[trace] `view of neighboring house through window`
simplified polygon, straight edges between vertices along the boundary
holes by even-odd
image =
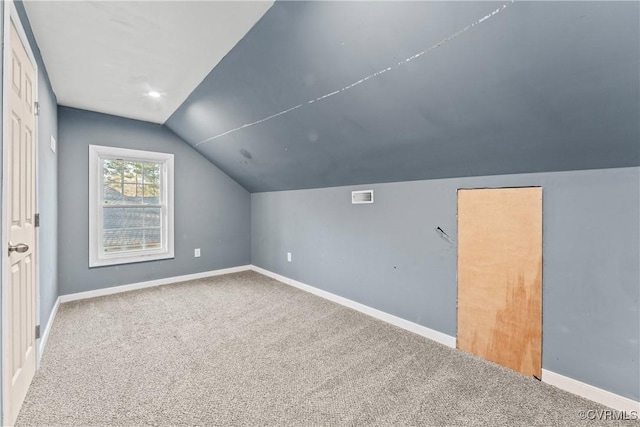
[[[98,146],[90,146],[90,245],[91,249],[90,266],[109,265],[167,258],[173,258],[173,155],[169,154]]]
[[[161,215],[160,193],[161,163],[150,163],[112,159],[103,159],[103,247],[105,252],[111,252],[150,249],[158,249],[161,245]]]

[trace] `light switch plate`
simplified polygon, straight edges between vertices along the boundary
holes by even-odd
[[[51,134],[50,148],[53,153],[56,153],[56,139]]]

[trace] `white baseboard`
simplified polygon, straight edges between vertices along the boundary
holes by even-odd
[[[456,348],[456,338],[356,302],[253,265],[247,265],[236,267],[161,279],[60,296],[56,301],[45,330],[41,337],[39,345],[38,364],[43,353],[60,303],[96,297],[151,287],[250,270],[254,271],[281,282],[350,308],[435,341],[452,348]],[[611,408],[629,413],[640,414],[640,402],[613,393],[542,368],[542,381],[563,390],[602,404]]]
[[[351,300],[317,288],[277,274],[259,267],[252,265],[252,270],[281,282],[350,308],[393,325],[425,337],[452,348],[456,348],[456,338],[448,335],[398,317]]]
[[[172,277],[118,286],[83,292],[64,295],[60,296],[60,302],[63,303],[119,293],[146,288],[160,286],[179,282],[192,280],[246,271],[251,269],[250,265],[241,266],[205,272]]]
[[[37,357],[37,365],[39,369],[41,359],[46,346],[51,329],[54,321],[57,314],[58,309],[61,302],[61,298],[59,296],[56,301],[52,310],[45,329],[41,335],[39,341]]]
[[[542,368],[542,381],[561,389],[620,411],[624,411],[629,414],[633,412],[637,415],[640,415],[640,402],[636,401],[599,388],[576,380]]]
[[[308,285],[253,265],[252,270],[281,282],[345,306],[430,339],[456,349],[456,338],[367,306]],[[635,414],[640,414],[640,403],[633,400],[547,370],[542,369],[542,381],[568,392],[578,395],[617,410],[629,413],[635,410]]]
[[[254,265],[252,265],[251,268],[254,271],[266,276],[274,279],[288,285],[291,285],[291,280],[293,280],[286,277]]]

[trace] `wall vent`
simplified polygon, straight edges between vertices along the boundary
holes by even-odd
[[[352,191],[352,204],[363,204],[374,203],[374,195],[373,190],[364,190],[362,191]]]

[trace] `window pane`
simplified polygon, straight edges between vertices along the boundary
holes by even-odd
[[[141,183],[142,164],[138,162],[134,162],[126,161],[124,165],[124,182],[129,183]]]
[[[136,250],[143,249],[144,241],[144,229],[137,228],[135,229],[122,229],[122,244],[126,250]]]
[[[108,208],[103,210],[103,229],[108,230],[118,229],[122,228],[122,219],[124,214],[123,209],[119,208]]]
[[[161,208],[144,208],[144,227],[161,227]]]
[[[103,234],[103,245],[105,253],[119,252],[123,250],[122,246],[121,231],[119,230],[105,230]]]
[[[127,208],[123,210],[122,227],[127,229],[132,228],[139,228],[144,227],[144,210],[141,208]]]
[[[160,186],[161,180],[161,163],[140,162],[121,160],[103,160],[104,204],[160,204],[160,200],[161,190]]]
[[[142,204],[142,198],[143,190],[142,185],[127,183],[123,184],[124,192],[123,203],[128,204]]]
[[[149,184],[157,186],[160,182],[160,164],[156,163],[143,163],[143,184]]]
[[[154,184],[145,184],[143,188],[144,204],[160,204],[160,189],[158,185]]]
[[[161,232],[160,228],[148,228],[144,230],[146,247],[148,249],[157,248],[161,248]]]
[[[104,204],[122,204],[123,202],[122,188],[120,183],[106,183],[103,187],[103,192]]]
[[[105,182],[112,182],[116,183],[122,181],[122,176],[124,168],[124,162],[121,160],[103,160],[103,174]]]
[[[131,251],[136,250],[161,248],[162,244],[161,236],[162,212],[162,208],[145,208],[141,206],[133,208],[115,208],[107,207],[103,208],[103,244],[105,252]]]

